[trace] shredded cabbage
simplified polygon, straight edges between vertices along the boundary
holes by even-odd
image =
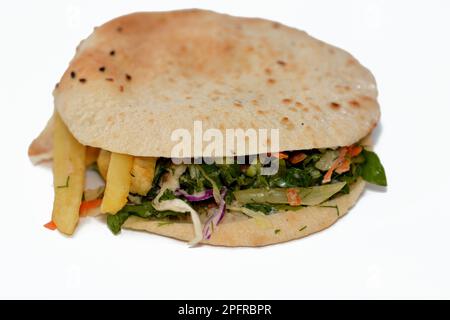
[[[201,221],[199,216],[197,212],[185,202],[179,199],[173,199],[169,200],[159,201],[161,197],[167,189],[174,191],[179,188],[179,179],[186,169],[186,165],[181,165],[176,167],[168,173],[164,182],[162,183],[161,188],[158,194],[155,198],[152,203],[155,209],[159,211],[171,210],[177,212],[189,212],[190,214],[194,229],[194,238],[190,240],[189,245],[193,246],[201,242],[203,238]]]
[[[261,227],[266,229],[274,227],[273,226],[271,222],[264,213],[260,212],[254,211],[248,208],[242,207],[232,206],[228,206],[228,210],[241,212],[242,213],[254,219],[257,224]]]

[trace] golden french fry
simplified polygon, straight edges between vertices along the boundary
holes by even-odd
[[[132,176],[131,181],[130,192],[138,194],[144,196],[148,193],[152,185],[153,178],[154,178],[156,162],[157,158],[151,157],[135,157],[132,170],[131,171]]]
[[[111,154],[111,152],[101,149],[97,159],[97,165],[100,173],[104,180],[106,180],[107,176],[108,168],[110,160]]]
[[[114,153],[112,152],[109,164],[106,181],[106,186],[102,203],[101,208],[102,213],[116,214],[127,202],[127,198],[129,193],[131,181],[131,172],[133,165],[133,157],[129,155]]]
[[[87,167],[95,163],[99,155],[100,150],[101,149],[88,146],[86,148],[86,157],[85,161],[86,167]]]
[[[52,220],[56,225],[59,231],[69,235],[73,234],[79,219],[79,210],[83,194],[85,174],[85,168],[86,148],[75,139],[65,125],[56,111],[54,115],[53,156],[53,169],[54,191],[55,195],[54,200],[52,216]]]

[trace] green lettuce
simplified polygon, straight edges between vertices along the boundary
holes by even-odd
[[[177,212],[168,210],[162,211],[157,211],[149,201],[143,203],[138,205],[129,204],[122,208],[116,215],[107,215],[107,224],[112,233],[117,234],[121,231],[121,228],[124,222],[131,216],[136,216],[147,219],[151,218],[160,219],[167,218],[184,217],[187,213]],[[171,195],[167,194],[167,198],[171,198]],[[165,196],[166,194],[162,195]]]
[[[365,159],[364,163],[362,165],[362,172],[361,174],[364,180],[370,183],[375,184],[381,186],[387,186],[387,180],[384,168],[381,163],[379,158],[376,153],[368,150],[362,150],[362,154]]]

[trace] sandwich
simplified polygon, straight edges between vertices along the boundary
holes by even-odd
[[[202,10],[184,10],[169,12],[135,13],[117,18],[99,27],[77,47],[74,57],[54,90],[54,112],[45,129],[30,145],[28,153],[34,163],[52,159],[53,166],[54,200],[51,221],[45,226],[72,236],[81,218],[104,213],[111,233],[119,234],[123,228],[145,231],[189,242],[225,246],[262,246],[301,238],[331,226],[355,204],[367,183],[383,186],[387,185],[384,169],[372,147],[370,136],[380,117],[376,83],[372,74],[347,52],[318,40],[299,30],[269,20],[237,17]],[[96,170],[105,182],[103,187],[85,190],[86,170]],[[223,143],[234,129],[238,133],[232,143]],[[194,139],[181,142],[186,135]]]

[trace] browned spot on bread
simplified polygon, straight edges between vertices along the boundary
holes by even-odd
[[[301,102],[297,101],[295,102],[295,106],[300,108],[304,106],[303,105]]]
[[[281,24],[280,26],[280,23],[274,22],[273,21],[272,26],[275,30],[276,29],[280,28]]]
[[[233,50],[234,49],[234,45],[230,43],[227,43],[223,48],[223,49],[225,52],[229,52]]]
[[[285,66],[286,64],[286,62],[282,60],[277,60],[277,64],[281,66]]]
[[[292,103],[292,100],[288,98],[284,98],[282,101],[283,104],[288,104]]]
[[[110,82],[114,82],[114,79],[112,78],[105,78],[105,80]]]
[[[347,60],[347,66],[351,66],[357,64],[357,61],[354,59],[351,58]]]
[[[124,86],[122,85],[119,86],[119,91],[122,92],[124,91]]]
[[[262,110],[257,110],[256,112],[258,113],[256,114],[263,115],[266,113]]]
[[[293,112],[297,112],[299,110],[295,109],[297,108],[291,107],[288,109]]]
[[[358,108],[360,107],[360,103],[356,100],[350,100],[348,103],[353,107]]]
[[[322,112],[321,108],[316,104],[313,103],[309,104],[318,112]]]
[[[287,118],[286,116],[281,119],[281,123],[289,129],[287,130],[290,130],[294,128],[294,125],[293,124],[288,117]]]
[[[361,96],[360,98],[365,101],[373,101],[374,99],[372,97],[368,96]]]
[[[329,48],[328,51],[329,53],[333,55],[334,53],[335,55],[335,50],[333,48]]]
[[[232,104],[237,107],[242,108],[243,106],[240,101],[236,101]]]
[[[270,79],[267,79],[267,83],[269,84],[273,84],[277,81],[276,80],[272,78],[268,78]]]
[[[254,51],[254,47],[253,46],[249,46],[246,48],[247,52],[250,52]]]
[[[330,105],[331,108],[335,110],[338,110],[341,106],[340,104],[335,102],[331,102]]]
[[[257,106],[258,105],[258,101],[255,99],[254,99],[250,102],[255,106]]]
[[[306,107],[302,109],[304,112],[309,112],[309,108]]]
[[[272,73],[272,69],[270,68],[265,68],[264,70],[267,75],[271,75]]]
[[[181,55],[185,54],[188,50],[189,49],[185,46],[187,45],[181,45],[180,47],[179,45],[178,51]]]
[[[188,100],[192,99],[192,96],[186,96],[185,99]]]

